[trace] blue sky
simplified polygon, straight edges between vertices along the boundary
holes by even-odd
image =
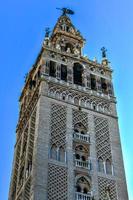
[[[72,16],[72,20],[75,25],[81,32],[86,39],[87,43],[84,49],[84,54],[88,55],[90,59],[97,57],[98,61],[101,62],[101,56],[100,47],[105,46],[108,50],[108,57],[114,72],[113,79],[114,77],[115,92],[118,102],[117,108],[118,112],[124,161],[128,188],[130,200],[133,200],[133,172],[132,168],[133,164],[133,146],[132,142],[133,140],[132,127],[133,123],[132,118],[133,108],[132,104],[133,100],[133,81],[133,69],[132,65],[133,43],[133,25],[132,21],[133,17],[133,0],[113,0],[109,1],[105,0],[43,0],[8,0],[1,2],[0,10],[0,67],[1,71],[0,88],[0,106],[1,128],[0,153],[0,200],[7,200],[12,163],[15,140],[15,130],[17,122],[19,108],[18,101],[24,82],[24,77],[34,62],[39,51],[45,34],[45,28],[49,26],[52,29],[56,21],[60,14],[60,11],[56,10],[56,7],[68,7],[73,9],[76,14]]]

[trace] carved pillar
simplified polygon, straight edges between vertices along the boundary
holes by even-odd
[[[51,61],[46,61],[45,66],[45,74],[48,75],[49,75],[50,62]]]
[[[98,92],[102,92],[101,83],[101,78],[99,77],[97,77],[96,82]]]
[[[73,72],[72,67],[68,67],[68,72],[67,77],[68,83],[71,83],[72,85],[73,81]]]
[[[87,87],[87,83],[86,74],[86,70],[84,70],[82,76],[82,86]]]
[[[91,81],[90,74],[87,74],[86,79],[86,87],[89,89],[91,89]]]
[[[109,95],[114,96],[114,91],[113,86],[111,82],[109,82],[107,83],[108,89],[108,91]]]

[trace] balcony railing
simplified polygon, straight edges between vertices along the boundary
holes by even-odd
[[[92,169],[91,161],[90,160],[84,161],[76,159],[75,160],[75,166],[77,167],[84,168],[90,170]]]
[[[81,133],[74,132],[73,134],[73,138],[84,142],[90,143],[90,135],[86,134],[85,135],[83,134],[79,134]]]
[[[74,200],[92,200],[93,198],[92,197],[92,193],[90,192],[86,194],[80,193],[81,192],[76,192],[76,196],[75,194],[76,198],[75,196],[76,199]]]

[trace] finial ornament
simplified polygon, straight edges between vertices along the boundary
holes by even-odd
[[[45,37],[48,38],[50,34],[50,32],[51,32],[49,27],[48,26],[45,30]]]
[[[74,11],[70,9],[66,8],[57,8],[57,9],[62,11],[62,15],[64,16],[68,14],[69,15],[73,15],[74,13]]]
[[[107,49],[104,47],[101,48],[102,53],[102,57],[105,58],[106,58],[106,55]]]

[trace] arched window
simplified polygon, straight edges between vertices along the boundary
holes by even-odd
[[[88,162],[89,153],[89,149],[85,147],[83,146],[85,145],[77,145],[75,149],[75,157],[76,159],[81,161],[82,162]]]
[[[85,106],[85,101],[83,100],[81,100],[81,106]]]
[[[76,191],[79,192],[81,192],[81,188],[78,184],[76,187]]]
[[[59,150],[59,161],[64,162],[65,162],[65,151],[63,147],[60,147]]]
[[[78,154],[75,155],[75,156],[78,161],[80,159],[80,155]]]
[[[57,91],[55,95],[56,98],[60,99],[60,93]]]
[[[87,132],[87,130],[85,126],[81,123],[77,123],[74,127],[74,131],[81,134],[85,135]]]
[[[86,194],[91,191],[91,186],[88,180],[83,176],[84,177],[80,177],[77,181],[76,185],[77,191],[78,192]]]
[[[51,148],[50,154],[50,158],[56,160],[57,160],[57,149],[56,145],[53,145]]]
[[[53,77],[56,77],[56,63],[54,61],[50,61],[50,68],[49,75]]]
[[[104,171],[104,167],[103,160],[104,159],[100,158],[98,160],[98,171],[103,173]]]
[[[61,80],[67,81],[67,66],[62,64],[61,65]]]
[[[69,53],[73,53],[73,49],[74,49],[73,45],[71,43],[67,43],[65,47],[65,51]]]
[[[103,78],[101,78],[101,87],[103,92],[106,93],[107,93],[107,84],[105,79]]]
[[[86,194],[89,192],[88,189],[89,188],[84,188],[83,193]]]
[[[91,83],[91,88],[92,90],[96,90],[96,79],[95,75],[91,74],[90,73]]]
[[[75,63],[73,69],[73,74],[74,84],[81,85],[82,87],[83,83],[83,79],[82,81],[83,78],[82,76],[83,74],[83,66],[81,64],[77,63]]]
[[[110,160],[108,158],[106,161],[106,174],[112,174],[112,165]]]
[[[65,100],[66,98],[66,94],[64,92],[62,95],[62,100],[66,101]]]
[[[74,103],[75,105],[79,105],[79,100],[76,96],[74,99]]]
[[[83,156],[81,157],[82,161],[86,161],[86,158],[87,157]]]
[[[68,101],[71,102],[72,102],[73,97],[70,95],[68,95]]]

